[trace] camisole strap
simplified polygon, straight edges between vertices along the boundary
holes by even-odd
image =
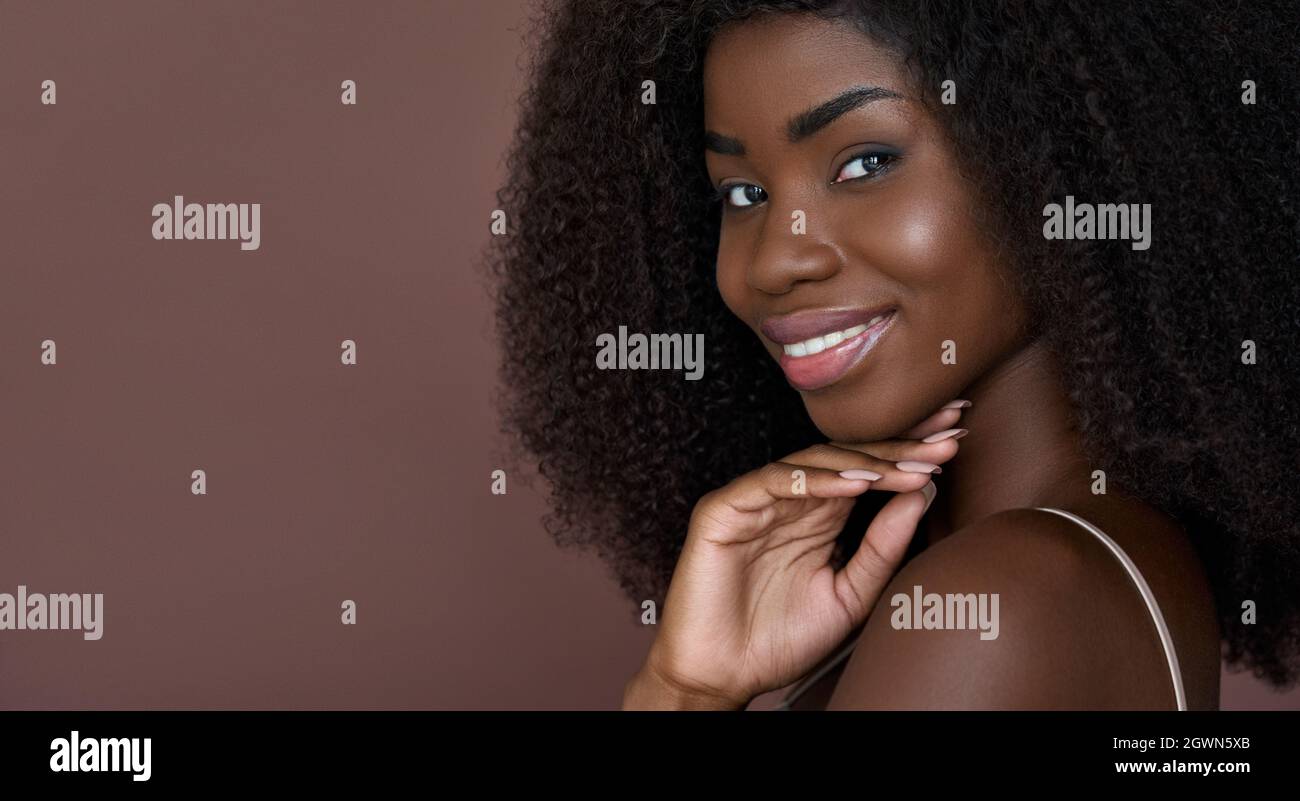
[[[1060,509],[1048,507],[1036,507],[1041,510],[1057,514],[1075,522],[1096,536],[1116,557],[1127,571],[1139,590],[1153,618],[1164,649],[1173,685],[1178,711],[1187,711],[1187,706],[1184,688],[1174,643],[1156,599],[1149,586],[1136,566],[1127,554],[1118,544],[1099,529],[1078,516]]]
[[[1124,550],[1101,530],[1074,514],[1052,507],[1034,507],[1040,510],[1056,514],[1075,522],[1097,537],[1117,558],[1133,580],[1153,617],[1166,657],[1171,676],[1178,711],[1187,711],[1187,706],[1184,688],[1174,643],[1154,595],[1138,569]],[[798,683],[785,697],[779,705],[777,710],[788,710],[795,701],[824,676],[849,657],[861,636],[845,646],[830,660],[814,673]]]

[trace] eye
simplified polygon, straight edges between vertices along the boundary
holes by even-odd
[[[851,158],[840,170],[834,183],[838,183],[852,179],[873,176],[881,172],[897,158],[895,154],[879,151],[867,151]]]
[[[718,188],[715,194],[715,199],[723,200],[727,205],[737,208],[752,206],[766,199],[766,191],[756,185],[743,183],[731,183]]]

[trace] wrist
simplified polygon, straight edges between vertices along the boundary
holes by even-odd
[[[700,688],[694,688],[668,678],[648,661],[625,685],[622,709],[626,711],[672,710],[719,711],[739,711],[745,709],[751,699],[744,699]]]

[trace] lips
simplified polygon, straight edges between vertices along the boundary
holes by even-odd
[[[761,324],[761,329],[768,338],[784,347],[779,362],[788,380],[797,390],[808,391],[825,387],[838,381],[865,358],[892,325],[896,315],[896,307],[882,306],[869,309],[853,309],[808,311],[770,318]]]

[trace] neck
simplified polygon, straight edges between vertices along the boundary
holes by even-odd
[[[947,463],[935,481],[939,492],[922,525],[927,545],[987,516],[1008,509],[1048,504],[1074,494],[1064,489],[1074,485],[1087,492],[1090,471],[1083,456],[1065,392],[1049,350],[1035,340],[971,385],[963,396],[972,402],[959,425],[969,429],[956,456]]]

